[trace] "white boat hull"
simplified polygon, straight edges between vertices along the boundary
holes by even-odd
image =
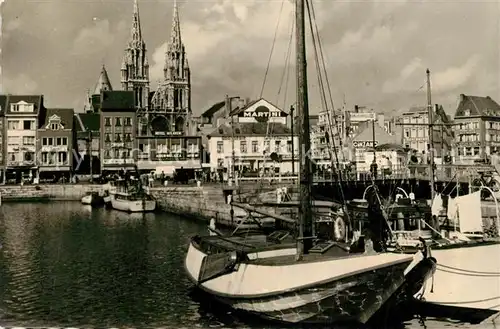
[[[273,264],[267,265],[253,264],[251,260],[291,255],[296,255],[296,248],[285,248],[246,254],[250,261],[239,262],[233,270],[210,276],[209,272],[214,271],[214,267],[224,265],[224,254],[207,255],[192,241],[186,256],[185,265],[189,278],[200,288],[220,301],[237,310],[249,312],[270,320],[291,323],[306,323],[315,324],[350,321],[366,323],[376,311],[380,309],[391,296],[402,287],[407,273],[420,262],[412,255],[390,253],[326,259],[322,261],[299,262],[281,265]],[[210,262],[210,257],[220,258]],[[413,289],[409,297],[414,293]],[[419,257],[423,258],[420,252]]]
[[[81,202],[82,204],[87,205],[91,205],[92,203],[92,196],[90,195],[84,195],[86,196],[82,197]]]
[[[432,254],[438,262],[435,274],[433,279],[434,283],[430,280],[425,286],[423,295],[425,302],[450,307],[477,310],[484,310],[500,312],[500,244],[489,244],[491,245],[464,246],[451,249],[433,250]]]
[[[113,197],[111,200],[111,204],[113,209],[127,212],[153,212],[156,208],[156,200],[123,200],[117,199]]]

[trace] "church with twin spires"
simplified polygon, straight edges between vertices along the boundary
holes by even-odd
[[[191,98],[191,79],[189,65],[181,35],[180,21],[177,4],[174,0],[173,16],[170,37],[165,54],[163,73],[163,79],[158,85],[156,91],[151,91],[149,65],[146,43],[142,34],[138,0],[134,0],[131,31],[130,38],[125,48],[121,68],[121,91],[113,90],[106,70],[103,66],[95,89],[87,105],[87,112],[100,113],[101,121],[112,125],[121,116],[119,112],[123,110],[123,118],[135,111],[133,134],[127,134],[127,142],[118,135],[127,133],[120,127],[108,127],[104,124],[100,124],[106,133],[101,133],[101,148],[105,154],[114,154],[110,149],[119,148],[117,156],[131,159],[140,171],[155,170],[160,172],[171,173],[175,168],[196,169],[201,168],[201,139],[197,134],[197,124],[192,121]],[[106,168],[106,161],[103,161],[102,170],[117,168],[127,161],[115,161]],[[115,100],[115,105],[110,101]]]

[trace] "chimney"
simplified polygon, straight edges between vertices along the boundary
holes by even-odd
[[[354,113],[358,113],[359,111],[359,107],[360,106],[356,105],[354,107]]]
[[[238,103],[238,107],[241,109],[245,107],[247,103],[245,99],[241,98],[240,98]]]
[[[466,97],[465,94],[460,94],[460,99],[461,103],[463,100],[464,102]]]

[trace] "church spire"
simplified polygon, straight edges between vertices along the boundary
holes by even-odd
[[[112,87],[104,64],[103,63],[102,67],[98,80],[94,89],[93,95],[94,94],[99,94],[102,92],[100,91],[112,90]]]
[[[178,10],[177,1],[175,0],[174,1],[173,15],[170,42],[170,46],[179,49],[182,47],[181,31],[180,26],[180,22]]]
[[[134,0],[133,13],[133,18],[131,30],[131,37],[129,47],[132,48],[141,48],[145,46],[142,37],[140,21],[140,18],[138,4],[138,0]]]
[[[130,39],[124,53],[123,61],[121,67],[121,84],[123,90],[127,90],[134,91],[136,102],[136,107],[144,109],[148,107],[149,83],[149,65],[147,60],[146,45],[142,37],[139,13],[138,0],[134,0],[133,9],[131,35]]]

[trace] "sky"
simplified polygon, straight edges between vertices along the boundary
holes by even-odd
[[[392,116],[411,107],[426,105],[425,76],[426,67],[431,71],[432,101],[443,105],[447,113],[454,114],[460,94],[489,96],[500,102],[500,3],[494,0],[457,1],[435,0],[406,1],[400,0],[313,0],[314,8],[330,90],[335,107],[340,107],[345,102],[348,110],[358,104]],[[4,0],[1,6],[2,29],[1,44],[1,92],[16,94],[44,94],[46,107],[70,107],[82,112],[86,90],[94,88],[102,65],[106,66],[114,89],[120,89],[120,69],[124,47],[129,39],[132,20],[133,0]],[[294,18],[294,0],[178,0],[182,34],[192,74],[192,110],[197,115],[228,95],[255,99],[261,96],[285,109],[295,102],[294,39],[292,43],[291,65],[287,65],[287,56]],[[170,37],[173,0],[139,0],[142,31],[148,51],[152,91],[162,77],[165,46]],[[322,107],[314,51],[309,32],[307,38],[309,92],[311,113],[317,113]]]

